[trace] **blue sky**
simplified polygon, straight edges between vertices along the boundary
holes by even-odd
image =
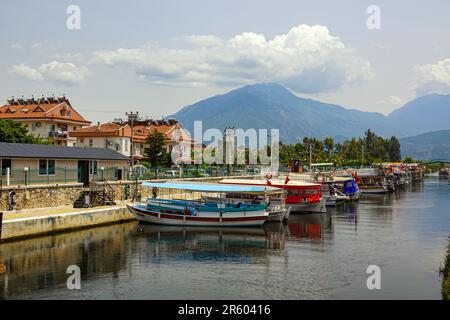
[[[124,116],[124,111],[137,110],[144,116],[158,117],[176,112],[182,107],[213,95],[224,93],[243,84],[272,81],[282,83],[299,95],[363,110],[388,113],[419,95],[431,92],[450,93],[450,2],[438,1],[291,1],[209,1],[205,0],[177,1],[24,1],[1,0],[0,36],[1,58],[0,99],[5,101],[7,97],[65,93],[75,107],[91,121],[105,121]],[[69,16],[66,12],[68,5],[78,5],[81,10],[81,30],[69,30],[65,24]],[[380,30],[369,30],[365,24],[369,16],[366,11],[368,5],[377,5],[380,9]]]

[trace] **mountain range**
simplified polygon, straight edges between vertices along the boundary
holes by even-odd
[[[450,159],[450,130],[441,130],[410,137],[400,139],[401,147],[402,157],[406,157],[408,156],[414,159],[422,160],[431,159]]]
[[[450,129],[450,95],[429,94],[409,102],[387,116],[376,112],[368,112],[300,97],[294,94],[282,85],[274,83],[260,83],[262,84],[249,85],[233,90],[225,94],[214,96],[185,107],[173,115],[186,128],[192,132],[194,120],[202,120],[204,129],[209,128],[217,128],[221,130],[231,126],[244,129],[255,128],[280,129],[280,140],[286,143],[294,143],[306,136],[310,136],[322,139],[327,136],[331,136],[339,142],[349,138],[362,136],[368,128],[380,135],[386,137],[394,135],[398,137],[414,136],[432,131]]]

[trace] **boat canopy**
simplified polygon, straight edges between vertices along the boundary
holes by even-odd
[[[357,184],[354,179],[351,179],[344,182],[344,186],[343,193],[346,195],[357,193],[359,189],[358,188]]]
[[[218,183],[223,184],[246,185],[272,186],[278,188],[284,188],[283,189],[292,187],[298,189],[321,189],[321,184],[310,182],[303,181],[299,180],[290,180],[286,182],[286,180],[278,179],[265,180],[259,179],[228,179],[224,178]]]
[[[279,188],[264,186],[253,186],[235,185],[231,185],[208,183],[193,183],[171,182],[155,183],[157,182],[143,182],[143,186],[149,187],[171,189],[185,190],[189,191],[204,192],[233,193],[262,193],[266,192],[277,193],[281,193],[284,191]]]
[[[323,166],[334,166],[334,163],[312,163],[310,166],[312,167]]]

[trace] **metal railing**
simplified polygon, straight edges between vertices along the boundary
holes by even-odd
[[[33,168],[9,169],[4,169],[0,170],[0,188],[10,186],[15,186],[61,184],[75,183],[82,182],[89,175],[89,181],[96,182],[106,181],[110,182],[126,180],[178,179],[183,178],[201,178],[229,176],[236,176],[259,175],[261,172],[261,168],[237,166],[194,166],[172,167],[162,167],[148,168],[141,166],[137,169],[134,167],[106,167],[90,168],[89,174],[82,170],[78,168],[57,167],[45,169]]]

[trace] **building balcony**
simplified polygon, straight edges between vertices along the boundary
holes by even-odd
[[[49,138],[62,139],[67,139],[68,137],[68,132],[66,131],[50,131],[49,134]]]

